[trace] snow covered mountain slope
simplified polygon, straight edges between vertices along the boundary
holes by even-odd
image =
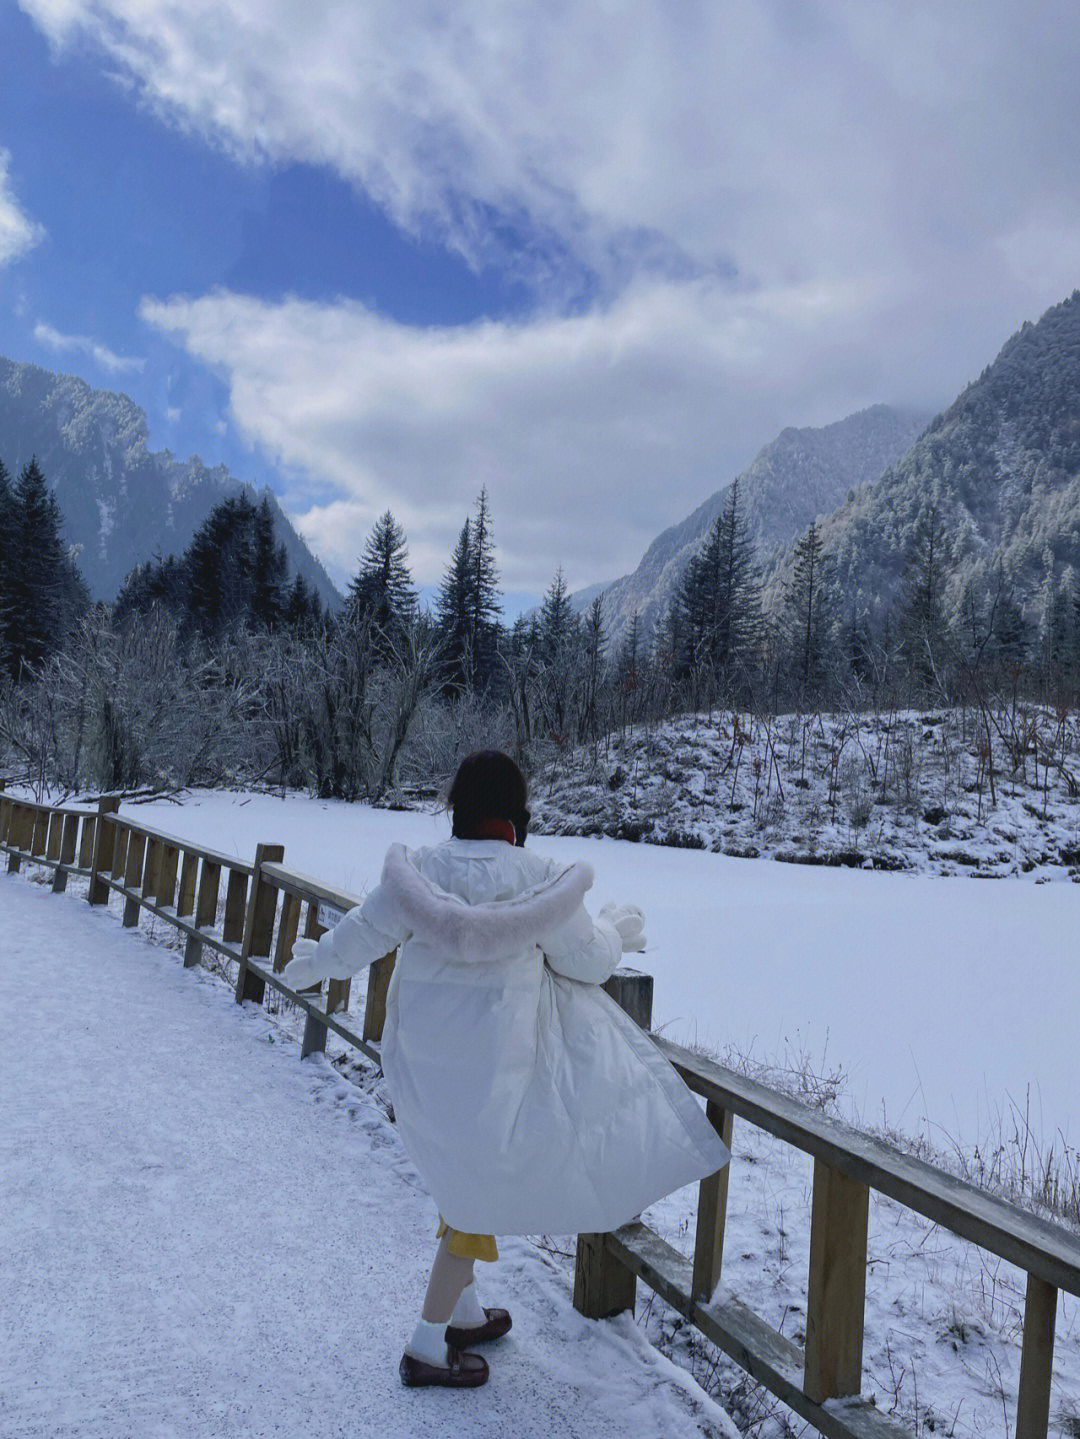
[[[13,477],[35,455],[62,508],[65,542],[76,548],[78,565],[94,599],[112,600],[130,569],[156,555],[181,554],[214,504],[246,487],[222,466],[208,468],[194,455],[183,462],[167,451],[149,451],[146,415],[126,394],[93,389],[81,379],[0,358],[0,457]],[[291,575],[301,574],[326,603],[336,605],[341,599],[319,561],[312,555],[270,493],[278,541],[286,546]]]
[[[822,428],[788,428],[762,449],[740,477],[740,506],[761,560],[767,561],[806,529],[812,519],[835,510],[850,490],[876,478],[911,447],[930,415],[877,405]],[[644,633],[648,633],[664,614],[688,563],[729,498],[730,484],[721,488],[686,518],[660,534],[649,547],[635,572],[606,585],[597,585],[577,593],[572,601],[576,609],[584,609],[595,594],[603,591],[611,633],[617,642],[636,610]]]

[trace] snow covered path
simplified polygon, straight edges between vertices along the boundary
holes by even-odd
[[[259,1011],[237,1009],[225,984],[203,971],[184,972],[177,955],[119,927],[116,917],[16,876],[0,875],[0,1276],[0,1430],[7,1439],[215,1436],[521,1436],[733,1436],[731,1422],[685,1373],[654,1352],[628,1317],[596,1325],[573,1312],[563,1276],[526,1240],[505,1240],[502,1261],[482,1275],[489,1302],[505,1303],[516,1317],[514,1333],[490,1351],[492,1381],[474,1392],[405,1391],[396,1364],[421,1302],[436,1216],[390,1125],[376,1105],[318,1056],[305,1063]]]

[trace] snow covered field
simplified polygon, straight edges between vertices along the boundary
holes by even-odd
[[[671,1038],[722,1052],[728,1047],[780,1066],[807,1057],[817,1071],[841,1066],[848,1078],[842,1101],[851,1117],[929,1139],[939,1150],[987,1144],[1022,1115],[1035,1150],[1080,1146],[1080,1066],[1077,1062],[1077,1016],[1080,1012],[1080,889],[1072,885],[978,884],[924,875],[885,874],[746,861],[709,853],[608,840],[538,836],[529,842],[558,857],[586,859],[596,870],[595,906],[608,899],[636,901],[646,914],[649,950],[633,963],[655,975],[655,1021]],[[396,839],[413,846],[438,842],[450,832],[444,815],[386,811],[290,796],[210,792],[122,809],[149,823],[250,859],[259,840],[284,844],[287,865],[358,893],[377,880],[386,846]]]
[[[596,1325],[573,1312],[564,1275],[535,1244],[509,1238],[485,1293],[514,1312],[515,1331],[491,1351],[492,1381],[473,1394],[404,1390],[397,1377],[397,1361],[421,1304],[437,1217],[382,1110],[318,1056],[300,1065],[295,1046],[262,1013],[237,1009],[225,984],[204,971],[184,972],[176,954],[118,926],[116,917],[17,877],[0,874],[0,1188],[0,1430],[7,1439],[200,1439],[316,1436],[337,1439],[485,1436],[675,1439],[734,1437],[730,1422],[679,1367],[659,1355],[628,1316]]]
[[[299,1065],[287,1016],[237,1010],[227,986],[206,971],[184,974],[177,955],[120,930],[117,916],[0,875],[5,963],[0,963],[0,1017],[5,1033],[2,1134],[10,1295],[3,1300],[4,1383],[0,1411],[4,1435],[308,1433],[315,1413],[327,1433],[447,1433],[444,1408],[406,1409],[393,1362],[423,1283],[432,1214],[362,1065],[349,1085],[323,1058]],[[639,965],[656,974],[656,1019],[674,1036],[797,1063],[800,1053],[851,1072],[842,1101],[909,1131],[957,1135],[965,1096],[971,1125],[984,1125],[1014,1085],[1038,1085],[1043,1123],[1064,1129],[1077,1110],[1075,966],[1068,966],[1074,887],[992,884],[745,862],[707,853],[606,841],[535,838],[538,848],[588,859],[598,871],[594,899],[635,898],[647,912],[650,946]],[[590,1327],[569,1308],[570,1238],[552,1238],[545,1250],[510,1239],[489,1290],[512,1305],[519,1319],[488,1408],[470,1411],[469,1433],[723,1433],[724,1420],[641,1343],[646,1336],[709,1388],[758,1439],[780,1434],[783,1412],[659,1301],[642,1297],[637,1322]],[[871,1207],[864,1392],[927,1432],[1002,1434],[1012,1425],[1018,1377],[1022,1276],[877,1196]],[[133,808],[140,819],[250,858],[257,840],[283,842],[288,864],[360,893],[377,875],[388,842],[434,843],[447,833],[446,818],[268,796],[214,793]],[[722,1288],[798,1341],[805,1318],[811,1172],[808,1159],[745,1125],[736,1126]],[[1059,1433],[1080,1435],[1080,1316],[1068,1296],[1060,1304],[1052,1412]],[[691,1252],[696,1194],[683,1190],[645,1216],[672,1245]],[[179,942],[167,925],[143,920],[159,941]],[[45,958],[13,969],[11,954]]]

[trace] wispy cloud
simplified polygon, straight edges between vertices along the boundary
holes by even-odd
[[[45,234],[44,228],[25,214],[10,188],[9,173],[11,157],[7,150],[0,146],[0,267],[19,259],[41,241]]]
[[[111,373],[116,374],[141,371],[145,362],[141,358],[120,356],[99,342],[88,336],[64,334],[45,322],[39,320],[34,327],[34,338],[40,343],[57,352],[74,352],[88,355],[101,367]]]

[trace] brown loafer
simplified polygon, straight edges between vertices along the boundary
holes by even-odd
[[[451,1347],[457,1349],[500,1338],[512,1328],[512,1320],[508,1310],[495,1308],[484,1308],[486,1322],[480,1326],[468,1327],[448,1326],[445,1332],[446,1343]]]
[[[476,1387],[485,1383],[489,1376],[489,1369],[485,1360],[479,1355],[460,1351],[453,1346],[449,1346],[449,1366],[434,1365],[415,1358],[407,1353],[403,1355],[399,1365],[399,1374],[403,1384],[409,1387],[433,1386],[454,1387]]]

